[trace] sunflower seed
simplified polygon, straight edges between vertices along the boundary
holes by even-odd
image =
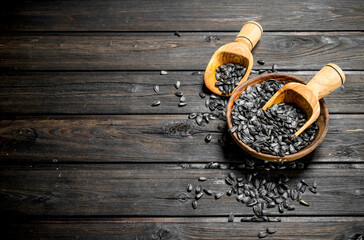
[[[181,102],[177,105],[180,107],[186,106],[188,104],[184,102]]]
[[[187,191],[190,192],[194,189],[193,188],[192,184],[188,184],[187,187]]]
[[[281,219],[279,218],[268,217],[268,222],[281,222]]]
[[[201,192],[196,195],[195,199],[197,200],[201,198],[204,194],[205,193],[201,191]]]
[[[197,179],[200,181],[206,181],[207,179],[208,178],[202,176]]]
[[[195,199],[192,203],[193,208],[196,209],[198,205],[197,206],[197,201]]]
[[[199,194],[202,190],[202,189],[201,185],[197,185],[199,186],[196,186],[195,191],[196,194]]]
[[[179,97],[181,97],[185,94],[182,93],[184,92],[179,91],[175,92],[175,95]]]
[[[191,113],[188,118],[191,119],[192,119],[196,118],[197,114],[195,113]]]
[[[233,187],[229,187],[226,193],[226,195],[231,196],[233,192]]]
[[[277,231],[273,228],[268,228],[266,229],[267,233],[272,234],[273,234]]]
[[[157,85],[156,84],[153,88],[153,90],[157,93],[159,93],[159,86]]]
[[[215,199],[219,199],[225,194],[222,192],[215,194]]]
[[[265,61],[263,60],[259,60],[256,62],[260,65],[264,65],[265,63]]]
[[[313,183],[312,187],[315,188],[317,188],[317,183],[316,179]]]
[[[181,35],[177,30],[175,33],[174,31],[174,35],[178,37],[181,37]]]
[[[234,181],[229,178],[227,178],[226,177],[225,182],[230,185],[234,185]]]
[[[260,238],[264,238],[269,235],[268,234],[266,231],[261,231],[263,232],[259,232],[258,237]]]
[[[161,73],[159,74],[163,75],[167,75],[168,73],[168,72],[163,70],[159,72]]]
[[[202,121],[203,119],[201,115],[197,115],[196,118],[196,122],[200,127],[202,123]]]
[[[289,205],[287,209],[287,210],[291,211],[295,210],[295,206],[293,205]]]
[[[205,98],[206,94],[202,92],[200,92],[199,95],[201,98]]]
[[[230,133],[236,132],[235,131],[239,128],[237,127],[239,126],[235,125],[228,130]]]
[[[303,178],[300,182],[304,185],[308,186],[308,184]]]
[[[317,190],[315,188],[311,187],[309,189],[312,193],[317,194]]]
[[[156,100],[152,102],[151,106],[158,106],[162,103],[161,102],[160,100]]]
[[[250,200],[249,201],[247,204],[248,207],[251,207],[257,204],[259,202],[254,198]]]
[[[203,189],[204,192],[208,195],[212,195],[212,191],[207,189]]]
[[[236,175],[232,172],[231,171],[228,175],[228,176],[231,180],[236,181]]]
[[[210,142],[212,138],[212,134],[208,134],[207,136],[206,134],[205,140],[206,142]]]
[[[305,201],[301,199],[299,202],[300,204],[306,206],[310,206],[308,205],[310,204]]]
[[[278,209],[280,213],[284,213],[284,210],[283,205],[281,202],[278,206]]]

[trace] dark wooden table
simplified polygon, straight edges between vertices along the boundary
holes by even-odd
[[[148,1],[144,0],[122,1],[73,1],[13,1],[13,6],[3,6],[0,10],[0,113],[0,215],[4,221],[2,234],[8,238],[31,239],[257,239],[258,232],[273,226],[278,232],[265,239],[345,239],[364,231],[364,34],[364,5],[362,0],[265,1],[261,0],[231,1]],[[223,180],[230,171],[240,176],[248,171],[242,168],[228,169],[245,161],[249,156],[237,147],[221,148],[216,141],[222,136],[216,127],[224,121],[215,120],[201,127],[187,117],[190,112],[206,112],[204,101],[198,95],[203,85],[203,75],[192,75],[192,72],[203,71],[214,51],[224,44],[232,41],[247,20],[256,20],[264,27],[264,34],[253,51],[254,60],[265,59],[266,65],[254,64],[254,69],[270,69],[273,63],[277,64],[279,72],[294,74],[307,81],[325,64],[333,61],[344,70],[347,79],[345,93],[335,92],[325,98],[330,112],[330,128],[324,141],[313,153],[302,161],[306,168],[283,170],[293,182],[303,179],[311,183],[316,180],[318,184],[318,195],[306,194],[311,207],[297,206],[296,211],[279,214],[276,208],[270,213],[281,218],[281,223],[260,223],[240,222],[241,217],[252,216],[252,210],[237,202],[234,197],[224,197],[217,201],[211,196],[203,196],[196,211],[191,206],[193,195],[186,192],[187,182],[196,185],[198,176],[205,176],[209,179],[202,185],[216,191],[227,188]],[[173,85],[178,79],[181,83],[181,89],[187,98],[187,107],[177,107],[178,99]],[[205,164],[212,161],[220,163],[221,169],[204,169]],[[230,212],[235,212],[235,223],[226,221]],[[214,136],[209,144],[203,140],[209,132]],[[158,107],[149,106],[157,98],[163,103]],[[160,94],[152,92],[155,84],[160,86]],[[169,71],[169,75],[160,75],[160,69]],[[179,30],[181,38],[173,34]]]

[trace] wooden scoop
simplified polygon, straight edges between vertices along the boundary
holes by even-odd
[[[229,96],[233,93],[228,94],[224,94],[214,85],[217,81],[215,76],[216,70],[220,65],[226,64],[230,63],[239,64],[247,68],[245,74],[240,81],[239,85],[240,84],[246,81],[249,76],[252,69],[253,63],[253,57],[251,51],[259,40],[263,32],[263,30],[260,24],[256,22],[252,21],[248,21],[243,27],[234,41],[234,42],[226,44],[219,48],[214,54],[210,60],[206,68],[204,78],[205,85],[213,92],[218,95]]]
[[[342,70],[335,64],[329,63],[320,70],[310,81],[307,85],[302,84],[298,83],[289,83],[285,85],[273,95],[267,103],[263,106],[262,110],[264,111],[268,108],[275,104],[278,104],[283,102],[290,103],[294,103],[298,106],[305,111],[308,119],[306,123],[295,133],[295,137],[299,135],[315,121],[318,117],[320,113],[320,105],[318,100],[332,92],[337,88],[342,85],[345,81],[345,76]]]

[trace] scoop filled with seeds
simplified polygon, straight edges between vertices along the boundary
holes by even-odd
[[[243,27],[234,41],[234,42],[226,44],[218,49],[211,58],[206,68],[204,78],[205,84],[210,90],[216,94],[226,96],[230,96],[233,90],[238,84],[246,81],[252,69],[253,63],[253,58],[251,51],[259,40],[263,32],[262,26],[258,23],[253,21],[248,21]]]
[[[345,75],[339,66],[333,63],[329,63],[320,70],[310,81],[307,85],[298,83],[290,83],[286,85],[273,95],[271,99],[261,108],[265,111],[267,108],[280,103],[294,103],[304,110],[308,116],[306,122],[295,132],[295,136],[299,136],[306,129],[317,119],[320,113],[320,106],[318,100],[323,97],[334,91],[335,89],[344,84],[345,80]]]
[[[305,84],[303,80],[293,76],[285,74],[272,73],[263,75],[253,78],[237,87],[234,91],[228,103],[226,115],[229,131],[236,143],[242,148],[254,156],[264,160],[281,162],[295,160],[304,156],[314,150],[322,141],[325,136],[328,129],[328,110],[324,100],[320,99],[320,115],[316,122],[309,127],[298,137],[294,135],[305,123],[307,120],[306,112],[293,103],[281,103],[273,105],[265,111],[261,109],[273,95],[287,83],[294,82]]]

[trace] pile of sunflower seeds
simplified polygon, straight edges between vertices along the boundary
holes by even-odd
[[[215,85],[219,90],[223,94],[230,94],[239,83],[241,79],[245,74],[246,73],[246,69],[243,65],[229,63],[229,64],[219,66],[216,70],[215,76],[217,81],[216,81]]]
[[[276,104],[264,111],[261,109],[265,104],[284,84],[274,79],[270,79],[259,84],[247,87],[247,88],[234,103],[232,114],[232,120],[233,126],[229,130],[230,133],[236,132],[238,138],[243,142],[258,152],[279,156],[283,157],[288,154],[292,154],[308,146],[314,139],[316,131],[318,128],[317,121],[308,128],[299,136],[295,138],[294,133],[300,129],[307,120],[305,112],[294,104],[286,103]]]
[[[258,172],[248,173],[242,176],[237,176],[231,171],[225,179],[225,182],[229,187],[224,191],[215,192],[203,187],[199,184],[193,188],[192,184],[187,184],[187,192],[192,192],[194,188],[195,196],[191,206],[195,209],[198,207],[198,200],[202,198],[204,194],[209,195],[214,195],[214,199],[217,200],[225,196],[231,196],[236,195],[236,200],[246,206],[252,208],[254,215],[253,217],[245,217],[241,218],[240,222],[281,222],[280,218],[274,217],[270,217],[269,209],[273,209],[277,207],[280,214],[282,214],[287,211],[292,211],[296,209],[295,202],[307,207],[310,205],[303,198],[307,188],[317,188],[317,181],[313,182],[311,187],[306,181],[302,179],[291,187],[288,184],[290,179],[285,175],[281,174],[277,176],[266,177],[262,175],[258,177]],[[228,220],[230,222],[234,222],[234,214],[230,212]],[[197,181],[202,182],[208,180],[206,177],[199,177]]]

